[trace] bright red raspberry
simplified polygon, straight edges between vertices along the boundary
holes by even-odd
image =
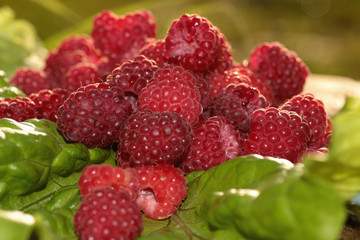
[[[316,150],[323,147],[327,147],[329,139],[329,135],[331,134],[331,121],[326,112],[324,106],[323,102],[319,99],[315,98],[313,94],[305,93],[306,94],[297,95],[292,98],[288,100],[281,106],[278,108],[289,111],[293,111],[300,115],[308,124],[310,129],[311,137],[308,143],[308,148],[311,149]]]
[[[241,83],[239,84],[230,84],[226,87],[225,91],[216,96],[214,100],[213,107],[213,114],[218,116],[222,116],[230,120],[230,121],[239,132],[242,137],[245,138],[248,136],[252,113],[257,109],[267,107],[269,104],[265,98],[262,94],[260,94],[259,90],[245,83]]]
[[[180,66],[167,66],[156,71],[153,78],[149,82],[146,87],[142,89],[139,95],[140,110],[150,109],[155,112],[162,112],[166,111],[178,113],[192,125],[196,124],[202,111],[202,107],[200,101],[200,94],[195,85],[196,81],[193,75]]]
[[[149,59],[154,60],[159,67],[163,67],[166,65],[167,61],[165,53],[165,41],[164,39],[156,40],[152,38],[153,39],[148,39],[146,44],[140,49],[138,54],[141,55],[143,55]]]
[[[232,68],[223,72],[211,74],[209,77],[210,93],[210,98],[213,99],[217,95],[223,92],[229,84],[233,84],[244,83],[251,85],[251,79],[246,75],[242,74],[236,69]]]
[[[187,195],[187,184],[183,172],[178,168],[172,166],[162,165],[155,166],[140,166],[135,168],[138,173],[140,188],[139,195],[136,202],[139,207],[145,214],[147,218],[158,220],[170,217],[178,208]]]
[[[229,59],[231,55],[229,51],[230,47],[226,40],[224,35],[207,19],[196,14],[192,15],[184,14],[180,18],[173,21],[165,39],[165,45],[166,57],[170,63],[181,65],[188,70],[199,71],[211,70],[213,68],[217,68],[221,69],[224,59]]]
[[[53,78],[56,83],[55,87],[58,87],[58,84],[63,81],[66,74],[69,70],[71,68],[78,63],[82,62],[94,64],[98,66],[103,65],[108,61],[101,55],[100,51],[95,48],[93,40],[89,36],[85,35],[74,35],[67,38],[61,42],[59,46],[51,51],[48,56],[46,60],[45,72],[51,77]],[[99,72],[99,75],[103,75],[105,73]],[[104,69],[104,67],[101,68]]]
[[[136,96],[140,93],[141,89],[145,87],[150,79],[153,77],[155,71],[159,68],[155,61],[149,59],[142,55],[136,57],[132,60],[125,61],[122,65],[114,69],[111,74],[107,78],[107,82],[111,85],[117,86],[121,88],[126,92],[130,92],[136,95]]]
[[[122,169],[124,168],[110,166],[112,165],[104,164],[106,165],[91,165],[86,167],[83,171],[78,183],[80,189],[80,193],[83,198],[96,188],[106,187],[110,187],[118,191],[126,191],[133,200],[137,199],[138,194],[139,184],[137,173],[134,169],[130,168]]]
[[[25,120],[33,118],[37,118],[39,119],[43,118],[42,108],[36,106],[35,104],[30,98],[26,97],[16,97],[14,98],[6,98],[0,99],[0,119],[3,118],[10,118],[19,122],[25,121]]]
[[[94,19],[91,35],[94,40],[96,47],[100,49],[103,54],[109,58],[111,64],[114,68],[127,60],[133,59],[138,52],[145,44],[147,38],[154,38],[156,34],[156,26],[154,18],[150,11],[140,10],[133,13],[129,13],[123,16],[118,16],[110,11],[106,10],[98,14]]]
[[[30,93],[35,93],[43,89],[52,89],[53,87],[53,80],[45,74],[45,72],[41,70],[32,68],[19,68],[15,73],[13,77],[11,78],[9,83],[18,87],[27,95],[32,94]]]
[[[88,85],[89,84],[102,82],[101,77],[99,74],[98,70],[96,65],[86,62],[81,62],[71,67],[65,75],[63,80],[59,83],[59,88],[62,88],[72,92],[76,91],[79,87]]]
[[[143,221],[141,212],[139,208],[127,192],[122,191],[118,191],[114,189],[105,187],[103,188],[98,188],[86,195],[82,200],[77,211],[74,216],[74,225],[75,231],[80,240],[94,240],[117,239],[132,240],[137,238],[141,234],[143,227]]]
[[[153,165],[162,164],[173,165],[188,149],[191,139],[191,125],[177,113],[165,112],[160,113],[147,110],[139,111],[130,116],[124,123],[120,133],[120,142],[118,147],[117,158],[118,165],[125,167],[129,166],[132,167],[142,165]]]
[[[302,92],[306,79],[309,74],[309,70],[303,61],[299,58],[295,52],[289,50],[281,44],[277,42],[270,43],[264,43],[256,47],[251,53],[249,60],[249,68],[256,73],[269,80],[274,94],[274,106],[278,106],[286,100]]]
[[[58,117],[57,126],[67,140],[71,142],[77,142],[82,143],[90,148],[95,147],[106,147],[115,142],[119,142],[119,131],[122,124],[127,117],[136,110],[135,105],[136,107],[135,99],[130,96],[125,96],[123,90],[117,87],[112,87],[105,83],[95,83],[81,87],[70,95],[65,101],[58,111]]]
[[[183,161],[181,168],[187,173],[198,170],[206,170],[214,166],[216,166],[230,159],[243,155],[242,151],[243,141],[239,134],[229,120],[220,116],[214,116],[200,123],[193,128],[193,139],[189,151]]]
[[[300,160],[302,155],[306,151],[308,140],[309,142],[311,136],[309,127],[306,121],[303,120],[296,112],[283,110],[272,107],[264,109],[259,109],[253,112],[252,119],[250,126],[250,134],[244,145],[245,154],[259,154],[265,156],[284,158],[289,160],[294,163],[296,163]]]
[[[61,106],[70,94],[70,92],[64,89],[56,88],[55,89],[49,90],[43,89],[45,90],[38,91],[40,92],[30,94],[29,97],[35,104],[37,106],[41,108],[43,114],[43,118],[56,122],[58,118],[57,112],[59,107]]]

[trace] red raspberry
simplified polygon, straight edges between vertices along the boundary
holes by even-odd
[[[39,92],[30,94],[29,97],[35,104],[37,106],[41,108],[43,113],[43,118],[56,122],[58,118],[57,112],[59,107],[61,106],[70,94],[67,90],[58,88],[54,88],[56,89],[48,90],[45,89],[40,91]]]
[[[103,165],[91,165],[86,167],[83,171],[78,183],[80,189],[80,193],[83,198],[96,188],[106,187],[110,187],[118,191],[126,191],[133,200],[137,198],[139,186],[139,182],[138,178],[137,173],[134,169],[130,168],[125,169],[118,167],[114,167],[110,165],[107,164]]]
[[[46,60],[45,72],[55,80],[56,84],[58,84],[63,81],[65,75],[69,70],[71,68],[78,63],[82,62],[96,64],[94,65],[100,66],[104,65],[107,61],[95,47],[93,40],[89,36],[85,35],[75,35],[67,38],[61,42],[61,44],[50,52]],[[102,75],[105,74],[101,72],[98,74]],[[101,68],[104,69],[104,67]]]
[[[290,99],[285,102],[280,108],[281,109],[289,111],[293,111],[300,115],[309,125],[311,134],[311,138],[308,144],[308,148],[311,149],[316,150],[323,147],[327,147],[330,133],[331,133],[331,121],[328,117],[326,112],[322,101],[315,98],[311,93],[304,93],[306,94],[297,95]]]
[[[305,151],[309,140],[311,136],[308,124],[295,112],[278,109],[273,107],[271,107],[264,109],[259,109],[253,112],[252,119],[250,126],[250,134],[244,145],[245,154],[259,154],[265,156],[269,156],[283,158],[287,159],[294,163],[298,162]]]
[[[155,166],[140,166],[135,169],[138,173],[140,188],[139,195],[136,202],[139,207],[145,214],[147,218],[158,220],[167,218],[173,214],[178,208],[187,195],[187,184],[183,172],[178,168],[172,166],[160,165]]]
[[[91,239],[94,240],[117,239],[132,240],[137,238],[141,234],[143,226],[143,221],[141,212],[137,205],[131,198],[127,192],[120,191],[110,188],[97,188],[86,196],[81,202],[77,211],[74,216],[74,225],[75,231],[80,240],[87,240]]]
[[[103,54],[108,57],[113,67],[122,64],[124,61],[132,59],[145,44],[147,38],[154,38],[156,34],[156,23],[150,11],[141,10],[133,13],[129,13],[123,16],[118,16],[110,11],[104,11],[100,13],[94,18],[92,31],[91,35],[94,40],[96,47],[100,49]]]
[[[44,71],[38,69],[28,68],[19,68],[15,73],[13,77],[11,78],[9,83],[18,87],[27,95],[37,92],[43,89],[52,89],[53,87],[53,80],[46,75]]]
[[[140,93],[141,89],[145,87],[150,79],[153,77],[154,73],[158,68],[158,67],[155,61],[147,59],[147,58],[141,55],[136,57],[132,60],[128,60],[124,62],[121,66],[114,69],[111,74],[107,77],[107,81],[110,85],[114,85],[120,87],[126,92],[131,92],[137,95]]]
[[[154,60],[159,67],[163,67],[166,65],[167,61],[165,54],[165,40],[162,39],[158,40],[152,39],[148,39],[146,44],[140,49],[138,54],[141,55],[143,55],[149,59]]]
[[[216,166],[230,159],[243,155],[242,150],[243,140],[228,119],[218,116],[214,116],[198,124],[193,130],[193,139],[188,153],[182,164],[182,169],[187,173],[198,170],[206,170],[214,166]]]
[[[202,107],[200,101],[200,94],[197,88],[195,87],[196,81],[193,75],[180,66],[167,66],[156,71],[153,78],[149,82],[146,87],[142,89],[139,96],[140,110],[150,109],[155,112],[162,112],[166,111],[178,113],[192,125],[196,124],[202,111]]]
[[[297,56],[295,52],[290,51],[281,44],[277,42],[273,42],[271,43],[264,43],[256,47],[251,53],[249,61],[249,68],[256,73],[257,73],[269,81],[274,92],[274,106],[278,106],[286,100],[302,92],[305,81],[309,73],[309,70],[302,60]]]
[[[165,112],[160,113],[147,110],[139,111],[129,117],[124,123],[120,135],[120,141],[117,154],[118,165],[123,166],[128,166],[132,167],[142,165],[151,165],[162,164],[173,165],[188,148],[191,140],[191,127],[185,119],[181,118],[179,114],[175,113]]]
[[[59,83],[59,87],[67,90],[71,92],[72,92],[76,91],[79,87],[88,85],[89,84],[94,83],[98,83],[102,81],[97,68],[96,65],[86,62],[81,62],[71,67],[65,75],[63,80]]]
[[[41,119],[43,117],[42,110],[41,108],[36,106],[35,104],[30,98],[26,97],[16,97],[14,98],[6,98],[0,99],[0,119],[3,118],[10,118],[16,121],[20,122],[24,121],[28,119],[35,118]]]
[[[165,45],[166,57],[170,63],[174,63],[180,65],[189,70],[196,71],[202,71],[209,70],[212,68],[221,68],[223,59],[229,59],[231,55],[229,49],[229,45],[226,40],[224,35],[207,19],[201,16],[184,14],[178,19],[173,22],[169,30],[165,39]]]
[[[236,66],[238,67],[233,67],[235,68],[231,71],[236,71],[240,73],[241,74],[248,76],[250,80],[250,85],[258,89],[262,95],[266,98],[269,103],[272,103],[274,97],[273,96],[273,91],[271,87],[270,82],[264,78],[260,75],[252,71],[247,67],[243,66]]]
[[[236,69],[233,68],[223,72],[211,74],[209,77],[210,93],[210,98],[213,99],[217,95],[223,92],[229,84],[233,84],[244,83],[251,85],[251,79],[246,75],[242,74]]]
[[[257,109],[266,107],[269,105],[267,101],[264,96],[260,93],[258,89],[252,87],[245,83],[241,83],[239,84],[231,84],[227,86],[224,92],[216,96],[214,100],[213,107],[213,113],[214,115],[226,117],[234,126],[238,130],[240,134],[243,138],[247,137],[251,120],[251,116],[253,112]]]
[[[58,110],[58,117],[57,126],[67,140],[71,142],[77,142],[82,143],[90,148],[95,147],[108,147],[111,143],[119,141],[119,129],[126,118],[135,111],[135,98],[128,96],[124,96],[124,92],[119,87],[111,87],[106,83],[95,83],[80,88],[69,96],[64,103]]]
[[[210,97],[210,84],[208,80],[204,75],[205,74],[201,74],[201,72],[193,72],[193,74],[196,80],[196,86],[199,91],[200,95],[200,102],[203,108],[204,109],[205,109],[210,106],[210,105],[212,101]]]

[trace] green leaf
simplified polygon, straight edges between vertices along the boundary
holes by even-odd
[[[49,209],[54,209],[63,207],[76,208],[80,201],[80,197],[77,184],[80,177],[82,169],[86,166],[95,163],[106,162],[115,166],[115,157],[111,149],[89,149],[81,144],[67,143],[58,130],[55,123],[48,120],[31,119],[20,123],[10,119],[5,118],[0,120],[0,207],[9,210],[18,210],[27,211],[41,207]]]
[[[226,192],[217,192],[207,199],[204,205],[200,208],[200,212],[213,228],[218,229],[223,229],[236,230],[247,239],[288,240],[288,239],[299,240],[307,239],[318,240],[337,240],[346,218],[346,213],[344,202],[340,197],[336,190],[328,183],[312,175],[305,174],[301,165],[298,166],[288,171],[285,177],[280,181],[275,181],[271,184],[268,183],[269,179],[263,179],[266,183],[267,187],[263,189],[262,183],[258,181],[261,191],[245,189],[233,190]]]

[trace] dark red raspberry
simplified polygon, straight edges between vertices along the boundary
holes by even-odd
[[[274,106],[278,106],[286,100],[302,92],[305,81],[309,73],[309,70],[303,61],[298,57],[296,53],[287,49],[281,44],[277,42],[273,42],[271,43],[264,43],[256,47],[251,53],[249,61],[249,68],[256,73],[257,73],[269,81],[274,92]]]
[[[241,74],[248,76],[250,80],[250,85],[258,89],[262,95],[266,98],[269,103],[272,103],[274,97],[273,96],[273,92],[269,81],[260,75],[252,71],[247,67],[243,66],[236,66],[238,67],[234,67],[232,71],[236,71],[240,73]]]
[[[217,68],[221,69],[222,65],[227,65],[220,62],[226,59],[230,59],[230,47],[226,40],[224,35],[207,19],[196,14],[192,15],[184,14],[180,18],[173,21],[165,39],[165,45],[166,57],[170,63],[174,63],[180,65],[189,70],[196,71],[202,71],[209,70],[213,68]]]
[[[58,117],[57,126],[67,140],[71,142],[77,142],[82,143],[91,148],[94,147],[108,147],[111,143],[119,141],[119,129],[126,118],[135,111],[135,99],[130,96],[125,96],[123,90],[117,87],[111,87],[106,83],[95,83],[80,88],[69,96],[64,103],[58,110]]]
[[[53,87],[53,80],[45,74],[45,72],[41,70],[32,68],[19,68],[15,73],[13,77],[11,78],[9,83],[18,87],[27,95],[32,94],[30,93],[35,93],[43,89],[52,89]]]
[[[118,16],[110,11],[106,10],[98,14],[94,19],[91,35],[94,40],[96,47],[100,49],[103,54],[109,58],[110,64],[114,67],[118,66],[127,60],[133,59],[138,52],[145,44],[147,38],[154,38],[156,34],[156,26],[154,18],[150,11],[140,10],[133,13],[129,13],[123,16]]]
[[[206,170],[214,166],[216,166],[230,159],[243,155],[242,151],[243,141],[239,134],[229,120],[220,116],[214,116],[200,123],[193,128],[193,139],[188,153],[182,163],[182,169],[187,173],[197,170]]]
[[[70,94],[70,92],[64,89],[56,88],[55,89],[49,90],[43,89],[45,90],[38,91],[40,92],[30,94],[29,97],[35,104],[37,106],[41,108],[43,114],[43,118],[56,122],[58,118],[57,112],[59,107],[61,106]]]
[[[302,155],[306,151],[308,140],[309,142],[311,136],[309,127],[306,121],[303,120],[296,112],[277,109],[278,108],[270,107],[265,109],[259,109],[253,112],[252,119],[250,126],[250,134],[244,145],[244,150],[246,154],[259,154],[265,156],[284,158],[289,160],[294,163],[296,163],[300,160]]]
[[[85,35],[73,35],[63,40],[59,46],[51,51],[48,56],[46,60],[45,72],[55,80],[56,84],[59,84],[64,78],[69,69],[78,63],[82,62],[96,64],[94,65],[101,66],[108,61],[101,55],[100,51],[95,48],[93,40],[89,36]],[[99,72],[99,75],[103,75],[105,73]],[[106,69],[103,66],[102,69]],[[59,85],[55,85],[56,88]]]
[[[320,99],[316,99],[313,94],[305,93],[306,94],[297,95],[292,98],[288,100],[281,106],[278,108],[289,111],[293,111],[297,113],[308,123],[310,130],[311,134],[311,138],[308,143],[308,148],[311,149],[316,150],[323,147],[327,147],[330,133],[331,133],[331,121],[326,112],[323,103]]]
[[[257,109],[267,107],[269,104],[265,98],[262,94],[260,94],[259,90],[245,83],[238,84],[230,84],[226,87],[225,91],[216,96],[214,100],[213,107],[213,114],[219,116],[227,117],[230,121],[239,132],[242,137],[245,138],[248,136],[252,113]]]
[[[132,167],[142,165],[153,165],[162,164],[173,165],[188,149],[191,139],[191,127],[188,122],[177,113],[165,112],[160,113],[147,110],[139,111],[130,116],[124,123],[120,135],[120,142],[118,147],[117,160],[119,166]]]
[[[136,95],[140,93],[141,89],[145,87],[150,79],[153,77],[154,73],[158,68],[156,62],[148,59],[142,55],[136,57],[132,60],[128,60],[123,63],[120,67],[115,68],[112,72],[107,78],[107,82],[111,85],[117,86],[121,88],[126,92],[130,92]]]
[[[139,195],[136,202],[139,207],[145,214],[149,218],[158,220],[170,217],[178,208],[187,195],[187,183],[183,172],[178,168],[172,166],[162,165],[158,165],[156,166],[140,166],[135,169],[138,173],[140,188]]]
[[[59,83],[59,88],[62,88],[72,92],[76,91],[79,87],[88,85],[89,84],[102,82],[101,77],[99,74],[98,70],[96,65],[86,62],[81,62],[71,67],[65,75],[63,80]]]
[[[114,167],[110,165],[107,164],[103,165],[90,165],[84,169],[78,183],[80,189],[80,193],[83,198],[96,188],[106,187],[110,187],[118,191],[127,191],[132,200],[136,200],[138,195],[139,183],[137,173],[134,169],[130,168],[125,169],[118,167]]]
[[[211,74],[209,77],[210,93],[210,98],[213,99],[217,95],[223,92],[229,84],[233,84],[244,83],[251,85],[251,79],[246,75],[242,74],[236,69],[232,68],[223,72]]]
[[[127,192],[117,190],[110,188],[97,188],[86,196],[81,202],[77,211],[74,216],[74,225],[75,231],[80,240],[87,240],[91,239],[94,240],[117,239],[132,240],[137,238],[141,234],[143,227],[143,221],[141,212],[137,205],[131,198]]]
[[[149,82],[146,87],[142,89],[139,96],[140,110],[150,109],[155,112],[162,112],[166,111],[178,113],[192,125],[196,124],[202,111],[202,107],[200,101],[200,94],[195,85],[196,81],[193,75],[180,66],[167,66],[156,71],[153,78]]]
[[[165,54],[165,40],[163,39],[158,40],[152,39],[148,39],[146,44],[140,49],[138,54],[141,55],[143,55],[149,59],[154,60],[159,67],[164,67],[167,62],[167,60]]]
[[[24,121],[28,119],[35,118],[41,119],[43,117],[42,110],[41,108],[36,106],[35,104],[30,98],[26,97],[16,97],[14,98],[6,98],[0,99],[0,119],[3,118],[10,118],[19,122],[20,122]]]

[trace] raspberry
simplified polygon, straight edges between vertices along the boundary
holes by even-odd
[[[139,95],[140,110],[150,109],[155,112],[162,112],[166,111],[178,113],[192,125],[196,124],[202,111],[202,107],[200,101],[200,92],[195,88],[196,81],[193,75],[180,66],[167,66],[156,71],[153,77],[144,89],[142,89]]]
[[[229,59],[231,54],[229,50],[230,46],[227,42],[224,35],[207,19],[196,14],[192,15],[184,14],[180,18],[173,21],[165,39],[165,47],[166,57],[170,63],[181,65],[188,70],[197,71],[204,71],[213,68],[221,68],[223,59]]]
[[[37,106],[41,108],[43,113],[43,118],[56,122],[58,118],[57,112],[59,107],[61,106],[70,94],[67,90],[58,88],[54,88],[56,89],[48,90],[45,89],[40,91],[39,92],[30,94],[29,97],[35,104]]]
[[[62,88],[72,92],[76,91],[79,87],[87,85],[93,83],[97,83],[101,82],[101,78],[97,69],[96,65],[88,63],[81,62],[71,67],[65,75],[63,80],[59,84],[59,88]]]
[[[145,214],[147,218],[158,220],[167,218],[173,214],[178,208],[187,195],[187,189],[186,180],[182,171],[178,168],[172,166],[160,165],[155,166],[140,166],[135,168],[138,173],[140,188],[139,195],[136,201],[139,207]]]
[[[128,60],[124,62],[121,66],[114,69],[111,74],[107,77],[107,81],[110,85],[114,85],[120,87],[126,92],[130,92],[136,95],[140,93],[141,89],[145,87],[150,79],[152,78],[154,73],[158,68],[158,67],[155,61],[147,59],[147,58],[141,55],[136,57],[132,60]]]
[[[149,59],[154,60],[159,67],[163,67],[166,65],[167,61],[165,54],[165,40],[162,39],[158,40],[152,39],[148,39],[146,44],[140,49],[138,54],[141,55],[143,55]]]
[[[309,126],[296,112],[283,110],[272,107],[264,109],[259,109],[253,112],[250,128],[250,134],[244,145],[244,150],[246,154],[259,154],[265,156],[284,158],[289,160],[294,163],[297,163],[306,149],[309,140],[311,136]]]
[[[272,103],[273,99],[273,92],[269,81],[264,78],[258,74],[252,71],[247,67],[243,66],[237,66],[231,71],[236,71],[241,74],[248,76],[250,80],[250,85],[258,89],[262,95],[266,98],[269,103]]]
[[[20,122],[33,118],[37,118],[41,119],[43,117],[42,110],[41,108],[36,106],[35,104],[30,98],[26,97],[17,97],[13,98],[6,98],[0,99],[0,119],[3,118],[10,118],[16,121]]]
[[[82,143],[90,148],[95,147],[108,147],[111,143],[119,141],[119,129],[126,118],[135,111],[135,99],[130,96],[124,96],[124,92],[119,87],[111,87],[106,83],[96,83],[81,87],[70,95],[65,101],[58,111],[58,117],[57,126],[67,140],[71,142],[77,142]]]
[[[110,187],[118,191],[120,190],[128,192],[130,198],[134,200],[137,198],[137,194],[139,186],[139,181],[137,176],[137,172],[133,169],[129,168],[125,169],[118,167],[114,167],[110,165],[106,164],[104,165],[91,165],[86,167],[83,171],[78,183],[80,190],[81,196],[84,197],[92,191],[97,188],[106,187]]]
[[[211,102],[210,95],[210,84],[208,80],[204,75],[199,72],[193,72],[193,74],[196,80],[196,86],[199,91],[200,95],[200,102],[203,108],[204,109],[205,109],[210,106]]]
[[[78,63],[82,62],[94,64],[98,66],[103,66],[101,69],[105,69],[103,65],[107,63],[107,59],[104,58],[99,51],[95,48],[93,40],[87,35],[73,35],[63,40],[59,46],[51,51],[48,56],[46,60],[45,72],[51,77],[53,78],[57,85],[63,81],[64,77],[69,70],[71,68]],[[99,75],[103,75],[103,72],[99,72]]]
[[[306,94],[297,95],[292,98],[288,100],[281,106],[278,108],[289,111],[293,111],[300,115],[308,124],[310,129],[311,135],[311,139],[309,140],[308,147],[310,149],[316,150],[323,147],[327,147],[328,143],[328,137],[331,132],[331,125],[330,120],[327,116],[324,106],[323,102],[321,100],[317,99],[313,95],[309,93],[304,93]]]
[[[118,148],[117,156],[118,166],[128,166],[132,167],[142,165],[151,165],[162,164],[173,165],[188,148],[191,140],[191,127],[188,122],[177,113],[165,112],[160,113],[147,110],[139,111],[130,116],[124,123],[120,133],[120,142]]]
[[[269,80],[274,94],[274,106],[278,106],[286,100],[302,92],[305,81],[309,73],[309,69],[296,54],[296,53],[287,49],[281,44],[277,42],[273,42],[271,43],[264,43],[256,47],[251,53],[249,61],[249,68],[256,73]]]
[[[110,64],[114,67],[123,63],[124,61],[132,59],[145,44],[147,38],[154,38],[156,34],[156,24],[150,11],[141,10],[133,13],[129,13],[123,16],[118,16],[110,11],[104,11],[98,14],[94,19],[91,35],[95,42],[95,46],[100,49],[103,54],[109,58]]]
[[[198,170],[206,170],[214,166],[216,166],[230,159],[243,155],[242,150],[243,140],[228,119],[218,116],[214,116],[200,123],[193,128],[193,139],[188,153],[182,163],[182,169],[187,173]]]
[[[230,69],[221,73],[217,73],[211,74],[209,77],[210,93],[210,98],[212,99],[217,95],[223,92],[229,84],[247,83],[247,84],[251,85],[251,79],[246,75],[242,74],[236,69]]]
[[[87,240],[91,239],[93,240],[116,239],[133,240],[141,234],[143,226],[143,221],[141,212],[135,202],[131,198],[127,192],[117,191],[111,188],[98,188],[91,192],[84,198],[82,200],[77,211],[74,216],[74,225],[75,231],[80,240]]]
[[[30,93],[35,93],[43,89],[50,89],[53,87],[53,83],[52,79],[47,76],[44,71],[36,69],[30,68],[19,68],[15,73],[13,77],[11,78],[9,83],[18,87],[27,95],[32,94]]]
[[[218,116],[222,116],[228,118],[243,138],[247,137],[251,120],[251,116],[253,112],[257,109],[266,107],[269,105],[267,101],[264,96],[260,94],[259,90],[248,85],[249,84],[241,83],[239,84],[229,84],[226,88],[224,92],[216,96],[214,100],[213,107],[213,114]]]

